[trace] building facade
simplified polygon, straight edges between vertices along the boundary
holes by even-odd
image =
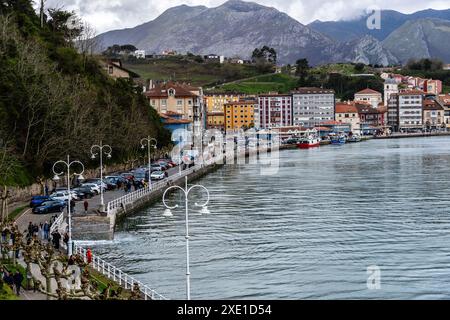
[[[384,87],[384,106],[387,107],[389,98],[391,94],[395,94],[399,92],[398,85],[398,83],[393,79],[389,78],[385,80]]]
[[[255,126],[254,120],[255,106],[257,106],[257,100],[246,99],[236,102],[232,102],[224,104],[225,124],[225,130],[227,131],[243,129],[247,129],[251,128]]]
[[[423,129],[423,100],[424,92],[417,90],[408,90],[400,92],[397,94],[392,94],[389,100],[388,107],[388,124],[394,132]]]
[[[335,94],[334,90],[315,88],[299,88],[292,92],[293,120],[293,125],[311,128],[318,126],[323,122],[334,120],[335,102]]]
[[[195,87],[185,84],[173,82],[154,84],[145,94],[152,107],[156,109],[158,113],[163,114],[170,112],[181,114],[181,119],[192,121],[193,125],[193,130],[196,131],[206,127],[206,111],[204,107],[203,96],[203,91],[201,87]]]
[[[370,103],[374,108],[377,108],[379,104],[383,102],[382,99],[382,94],[379,92],[368,88],[358,92],[354,95],[354,101],[357,102],[357,101],[366,102]]]
[[[258,107],[254,112],[259,114],[258,123],[255,123],[255,127],[264,129],[269,128],[288,127],[293,125],[292,102],[292,95],[270,94],[266,95],[260,95],[258,98]]]
[[[427,130],[436,129],[441,129],[444,124],[445,128],[444,108],[441,104],[439,100],[425,99],[423,105],[423,120],[424,126]]]
[[[336,103],[335,114],[335,120],[339,122],[350,124],[350,130],[354,133],[360,133],[360,118],[358,113],[358,109],[355,106],[354,102],[349,102],[345,103]]]

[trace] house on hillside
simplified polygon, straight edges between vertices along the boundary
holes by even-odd
[[[109,76],[115,79],[120,79],[118,78],[127,79],[136,79],[141,77],[137,74],[123,67],[120,59],[107,59],[109,60],[104,60],[100,61],[100,63],[103,69]]]

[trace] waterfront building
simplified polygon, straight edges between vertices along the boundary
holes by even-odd
[[[351,124],[349,123],[345,123],[333,120],[322,122],[321,125],[314,128],[315,129],[320,132],[325,131],[321,129],[323,128],[327,128],[329,130],[326,130],[327,134],[332,133],[347,133],[347,134],[351,132]]]
[[[445,127],[444,112],[444,108],[439,100],[429,99],[425,99],[423,105],[423,119],[424,127],[429,130],[432,129],[441,129],[443,124]]]
[[[192,121],[181,118],[184,116],[181,114],[179,114],[175,112],[168,112],[165,114],[160,114],[161,121],[163,124],[164,128],[165,128],[172,132],[178,129],[192,130]]]
[[[320,124],[327,121],[334,121],[335,117],[334,115],[335,107],[335,94],[334,90],[309,87],[302,87],[292,92],[293,120],[293,125],[298,126],[303,126],[311,128],[322,125]]]
[[[243,94],[213,94],[209,93],[204,95],[204,102],[208,113],[220,112],[224,112],[224,104],[226,103],[233,102],[237,102],[245,97]]]
[[[379,107],[375,108],[368,102],[364,103],[360,102],[355,102],[355,106],[358,111],[360,126],[360,131],[362,135],[368,135],[383,131],[385,127],[385,120],[386,108],[385,110],[381,101]]]
[[[443,107],[444,111],[444,121],[446,125],[447,129],[450,129],[450,94],[442,94],[440,95],[439,95],[437,99],[438,99]]]
[[[257,101],[253,99],[244,99],[237,102],[230,102],[224,104],[225,123],[225,131],[233,130],[246,129],[251,128],[255,126],[254,120],[255,106],[257,106]]]
[[[169,112],[174,112],[182,115],[182,119],[192,121],[193,125],[193,130],[196,132],[201,129],[206,127],[206,111],[204,108],[203,95],[203,91],[201,87],[194,87],[187,84],[174,82],[163,82],[165,83],[152,84],[148,91],[145,94],[149,101],[152,107],[156,109],[161,114],[166,114]]]
[[[405,90],[407,91],[402,91],[396,94],[391,94],[388,104],[388,124],[394,132],[422,129],[423,127],[423,100],[424,92],[419,90]]]
[[[382,100],[382,94],[379,92],[368,88],[357,92],[354,96],[354,101],[357,102],[368,102],[375,108],[377,108],[380,102],[381,104]]]
[[[358,114],[358,110],[356,107],[354,102],[345,102],[343,103],[336,103],[335,114],[335,120],[339,122],[346,123],[350,124],[351,128],[352,133],[359,133],[360,129],[360,118]]]
[[[292,106],[292,96],[283,94],[266,94],[264,95],[259,95],[258,100],[258,107],[255,111],[255,117],[257,114],[259,115],[258,124],[255,123],[255,127],[263,129],[269,128],[284,127],[288,127],[293,125]]]
[[[389,98],[391,94],[395,94],[399,92],[398,84],[395,80],[391,78],[387,78],[385,81],[384,86],[384,106],[387,107]]]

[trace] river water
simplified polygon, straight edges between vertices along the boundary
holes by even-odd
[[[311,150],[290,150],[280,152],[280,170],[275,176],[261,176],[259,165],[228,165],[196,182],[202,184],[210,190],[210,215],[201,215],[193,205],[190,209],[191,294],[194,299],[450,299],[450,137],[432,137],[391,140],[376,140],[340,146],[327,146]],[[98,242],[89,244],[95,253],[171,299],[185,299],[185,220],[183,207],[176,209],[172,218],[163,218],[164,206],[160,202],[126,219],[119,226],[113,242]],[[368,266],[377,266],[380,270],[380,289],[368,289]],[[180,193],[171,195],[171,203],[184,203]],[[203,196],[200,192],[192,194],[192,204]]]

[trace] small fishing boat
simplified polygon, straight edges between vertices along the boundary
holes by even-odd
[[[347,139],[346,142],[350,143],[359,142],[361,141],[361,137],[358,135],[353,135]]]
[[[336,135],[331,137],[331,144],[336,145],[341,145],[346,143],[346,139],[345,135],[341,134],[340,135]]]
[[[309,136],[302,138],[297,145],[300,149],[306,149],[320,146],[320,140],[322,140],[318,137],[313,135],[309,135]]]

